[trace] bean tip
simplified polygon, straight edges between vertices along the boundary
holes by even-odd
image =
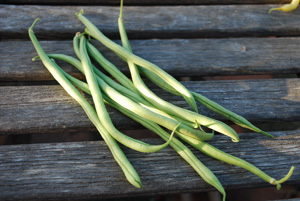
[[[42,19],[39,18],[35,19],[35,20],[28,30],[28,32],[32,32],[33,30],[33,28],[37,22],[41,20]]]
[[[239,142],[239,139],[237,138],[232,138],[232,140],[231,138],[232,142]]]
[[[82,32],[78,32],[74,35],[77,37],[79,37],[81,33]]]
[[[83,12],[85,11],[81,10],[75,14],[78,15],[76,16],[82,15],[85,13]]]
[[[270,15],[272,11],[277,10],[282,10],[279,8],[273,8],[269,10],[268,14]]]
[[[258,132],[268,137],[273,138],[274,138],[274,136],[264,131],[261,130],[259,131]]]
[[[277,186],[278,185],[288,180],[292,175],[294,171],[295,167],[296,166],[291,166],[290,170],[289,171],[286,176],[281,179],[277,181],[276,182]]]
[[[280,190],[281,188],[281,184],[277,184],[276,186],[277,190]]]
[[[132,181],[129,180],[130,183],[137,188],[142,188],[142,185],[140,180],[138,179],[140,178],[136,178]]]

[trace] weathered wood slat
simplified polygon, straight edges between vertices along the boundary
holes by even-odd
[[[131,43],[134,53],[156,64],[166,71],[174,76],[195,76],[218,75],[235,75],[258,74],[269,74],[300,73],[300,53],[299,49],[300,43],[300,38],[237,38],[233,39],[197,39],[151,40],[132,40]],[[31,58],[37,55],[30,41],[1,41],[0,58],[0,80],[5,81],[24,81],[47,80],[52,80],[53,78],[43,66],[40,61],[32,62]],[[47,53],[61,53],[74,56],[72,41],[41,41],[41,44]],[[128,75],[129,71],[128,66],[109,50],[97,42],[94,43],[103,54],[122,71]],[[67,71],[78,77],[82,77],[81,74],[72,67],[63,62],[57,62]]]
[[[127,0],[123,3],[126,5],[190,5],[213,4],[264,4],[269,3],[267,4],[274,3],[287,3],[290,1],[288,0],[162,0]],[[52,5],[71,5],[75,4],[82,5],[86,4],[89,5],[93,4],[96,5],[119,5],[121,1],[117,0],[87,0],[83,1],[79,0],[42,0],[44,1],[36,0],[2,0],[2,3],[9,4],[29,4]]]
[[[0,98],[0,133],[4,134],[25,133],[40,133],[77,131],[94,130],[94,126],[90,122],[79,105],[73,100],[69,96],[60,86],[24,86],[8,87],[0,87],[1,100]],[[251,121],[260,122],[279,122],[300,121],[300,83],[298,78],[293,79],[250,80],[244,81],[213,81],[191,82],[183,82],[183,84],[193,91],[199,92],[229,109],[245,117]],[[123,129],[138,128],[137,124],[121,115],[116,111],[109,109],[113,121],[118,128]],[[184,108],[190,108],[182,98],[171,96],[168,93],[153,89],[155,92],[164,99]],[[222,119],[217,115],[200,106],[201,113],[215,118]]]
[[[273,7],[278,5],[218,5],[214,6],[145,6],[141,7],[135,6],[125,7],[124,10],[127,30],[132,38],[143,38],[204,37],[253,36],[286,36],[299,35],[300,27],[299,17],[300,13],[297,9],[295,12],[289,13],[275,12],[269,15],[268,10]],[[119,12],[119,7],[103,6],[29,6],[1,5],[0,8],[0,38],[28,38],[27,34],[27,30],[35,19],[39,17],[43,19],[35,28],[36,33],[40,36],[50,39],[70,39],[77,31],[83,31],[84,27],[74,14],[83,8],[87,17],[99,27],[106,34],[111,37],[115,38],[119,37],[117,26],[117,20]]]
[[[125,153],[141,177],[143,188],[139,189],[134,188],[128,183],[103,142],[93,142],[59,143],[0,146],[0,200],[35,200],[39,199],[46,200],[85,200],[98,197],[102,199],[123,196],[130,196],[153,195],[186,192],[199,192],[214,189],[204,182],[185,161],[181,158],[171,148],[167,148],[157,153],[149,154],[144,154],[123,148]],[[291,165],[299,167],[300,139],[300,130],[287,132],[273,132],[276,138],[267,140],[264,136],[249,137],[253,134],[242,134],[240,143],[228,143],[224,137],[218,136],[210,143],[224,151],[246,160],[255,165],[270,175],[278,179],[286,174]],[[226,189],[238,189],[246,187],[272,186],[249,172],[237,167],[230,166],[210,158],[193,149],[197,157],[214,172]],[[295,171],[293,175],[284,185],[300,185],[300,171]],[[158,140],[149,140],[148,143],[162,143]]]

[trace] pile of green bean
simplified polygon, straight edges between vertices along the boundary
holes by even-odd
[[[77,101],[100,133],[129,182],[137,188],[143,187],[139,176],[120,148],[117,142],[137,151],[147,153],[160,151],[169,145],[185,160],[189,163],[192,167],[206,182],[214,187],[223,194],[223,201],[227,195],[222,185],[214,174],[182,143],[180,139],[207,155],[224,162],[241,167],[255,174],[267,182],[276,186],[279,190],[282,183],[288,179],[294,170],[293,165],[285,177],[280,180],[276,180],[248,162],[228,154],[205,142],[213,137],[215,131],[229,137],[235,142],[239,142],[239,136],[232,128],[220,121],[199,114],[196,102],[200,103],[215,112],[243,127],[265,135],[269,137],[273,136],[261,130],[242,117],[228,110],[198,93],[190,91],[174,78],[156,65],[140,57],[133,54],[125,29],[123,21],[123,1],[121,0],[121,7],[118,22],[122,46],[117,44],[108,38],[88,19],[84,16],[82,11],[76,14],[78,18],[86,27],[84,34],[77,33],[73,39],[73,49],[79,59],[63,54],[46,54],[40,45],[33,31],[34,26],[38,18],[28,30],[30,38],[38,54],[33,60],[39,58],[52,75],[71,97]],[[127,116],[138,122],[146,128],[154,132],[167,142],[160,145],[151,145],[139,140],[134,139],[122,133],[115,128],[106,109],[105,104],[115,108]],[[184,98],[193,110],[183,109],[160,98],[147,87],[141,77],[140,73],[158,86],[167,91]],[[127,77],[113,64],[104,57],[86,38],[91,37],[99,41],[127,63],[129,68],[132,80]],[[86,83],[70,75],[57,65],[56,60],[62,60],[74,66],[85,75]],[[83,97],[77,88],[92,96],[94,107]],[[109,76],[103,73],[93,64],[92,59],[111,75]],[[206,127],[212,130],[210,134],[201,128]],[[174,137],[175,132],[179,139]],[[171,135],[166,129],[172,131]]]

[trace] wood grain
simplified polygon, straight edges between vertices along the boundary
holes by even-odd
[[[186,192],[198,192],[212,190],[213,188],[204,182],[185,161],[178,156],[171,148],[167,148],[157,153],[149,154],[144,154],[123,148],[125,153],[141,177],[143,188],[137,189],[131,186],[126,180],[116,163],[111,156],[107,147],[101,140],[93,142],[79,142],[61,143],[0,146],[0,200],[6,200],[67,200],[107,199],[117,197],[168,194]],[[224,151],[252,163],[270,175],[278,179],[284,176],[292,165],[299,167],[300,139],[300,130],[287,132],[272,132],[277,138],[272,139],[250,134],[242,134],[240,143],[232,143],[218,135],[211,144]],[[198,158],[214,172],[224,186],[225,190],[249,187],[270,187],[272,186],[251,173],[240,168],[228,165],[212,159],[192,149]],[[300,185],[300,171],[295,171],[293,175],[284,185]],[[145,140],[150,143],[161,143],[161,140]]]
[[[274,12],[269,16],[268,11],[269,9],[278,5],[267,4],[269,5],[239,5],[187,6],[133,6],[125,7],[124,10],[127,31],[131,38],[179,38],[220,37],[249,36],[298,36],[300,31],[299,10],[291,13]],[[84,27],[74,14],[83,8],[87,17],[108,36],[115,38],[119,37],[117,26],[117,21],[119,13],[119,7],[105,6],[58,6],[0,5],[0,24],[1,28],[0,33],[0,38],[28,38],[27,30],[36,18],[44,19],[34,28],[37,35],[46,39],[71,39],[77,31],[83,31]]]
[[[177,39],[161,40],[157,39],[149,40],[130,40],[134,53],[156,64],[169,73],[174,76],[200,76],[231,75],[271,74],[300,73],[300,48],[300,38],[237,38],[233,39]],[[31,42],[27,41],[2,41],[0,52],[0,81],[30,81],[53,80],[52,76],[48,72],[43,66],[40,61],[32,62],[31,58],[37,55]],[[41,44],[47,53],[60,53],[75,56],[73,50],[72,41],[41,41]],[[99,42],[94,43],[103,55],[127,75],[129,74],[128,66],[109,50],[104,48]],[[73,75],[79,78],[84,78],[76,69],[65,63],[58,61],[58,64]]]
[[[78,131],[95,130],[94,126],[90,122],[79,105],[59,86],[6,86],[0,87],[0,92],[1,96],[0,103],[0,134],[35,133],[68,132]],[[183,82],[184,85],[191,90],[201,93],[214,101],[256,123],[263,122],[287,122],[300,120],[300,86],[299,79],[294,79],[249,80],[233,81],[213,81],[191,82]],[[112,119],[115,125],[120,129],[132,129],[141,128],[136,123],[126,118],[113,109],[108,108]],[[153,88],[154,92],[167,101],[184,108],[189,108],[186,102],[180,97],[173,96],[160,90]],[[219,119],[223,119],[199,105],[200,113]]]

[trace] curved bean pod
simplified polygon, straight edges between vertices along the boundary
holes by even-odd
[[[235,165],[245,169],[251,172],[273,185],[276,185],[277,189],[280,189],[282,183],[289,179],[293,172],[296,167],[292,166],[287,175],[280,180],[276,180],[268,175],[258,168],[244,160],[241,159],[226,153],[220,150],[205,142],[196,141],[190,138],[181,136],[181,140],[182,139],[189,144],[203,153],[211,157],[229,164]],[[199,173],[199,169],[203,164],[199,167],[199,164],[195,166],[193,165],[195,161],[194,156],[191,161],[182,156],[198,173],[205,181],[214,186],[223,194],[223,200],[225,200],[225,192],[221,184],[214,180],[210,180],[206,178],[203,178],[202,174],[203,170],[201,169]],[[126,109],[121,106],[119,107],[111,105],[126,115],[133,119],[137,121],[146,121],[142,118],[132,112]],[[162,129],[157,125],[151,122],[147,121],[143,125],[149,129],[155,132],[159,133],[160,137],[164,133]],[[185,145],[183,145],[174,137],[170,143],[170,144],[180,155],[183,149],[186,153],[186,148],[180,148]],[[118,104],[115,101],[114,104]],[[180,149],[177,151],[178,147]],[[204,174],[207,175],[207,173]],[[108,99],[110,98],[105,98]]]
[[[279,180],[278,181],[268,175],[258,168],[244,160],[231,155],[224,152],[220,150],[205,142],[195,141],[194,139],[184,136],[180,136],[180,138],[189,144],[203,153],[211,157],[229,164],[235,165],[247,170],[253,173],[262,179],[271,184],[277,186],[277,189],[280,189],[281,185],[281,183],[287,180],[292,174],[294,170],[294,166],[292,166],[288,174],[283,178]]]
[[[204,181],[213,186],[223,195],[223,201],[225,201],[226,197],[226,194],[224,189],[222,185],[216,176],[212,173],[210,169],[206,167],[203,163],[199,161],[196,157],[185,145],[175,138],[173,138],[170,143],[170,145],[184,160],[190,164],[193,168],[200,176]],[[169,134],[156,124],[145,119],[126,109],[121,106],[111,105],[120,111],[127,116],[142,124],[147,128],[160,135],[163,139],[167,138]],[[119,103],[114,102],[114,104],[118,104]]]
[[[87,45],[87,49],[90,56],[101,66],[110,74],[121,84],[128,89],[136,93],[137,91],[137,90],[130,79],[129,79],[113,64],[104,57],[92,44],[88,42]]]
[[[134,92],[138,92],[137,91],[133,84],[118,68],[104,57],[92,44],[87,41],[87,49],[88,53],[91,57],[93,59],[101,66],[110,74],[121,84],[128,89]],[[79,55],[80,50],[79,45],[79,38],[80,34],[78,33],[74,36],[73,41],[73,45],[74,51],[76,54],[79,59],[80,57],[80,53]],[[100,71],[94,66],[93,65],[93,70],[96,71],[96,69],[99,71],[94,73],[99,73]]]
[[[41,19],[37,18],[34,22],[28,31],[31,40],[41,60],[44,65],[53,76],[69,95],[77,101],[81,106],[91,121],[95,126],[108,146],[114,158],[121,168],[127,179],[131,184],[140,189],[142,186],[140,179],[137,173],[114,139],[110,135],[103,126],[100,121],[95,111],[91,105],[85,99],[80,93],[65,77],[57,68],[57,64],[51,61],[51,60],[46,54],[40,45],[33,31],[33,28],[36,22]]]
[[[269,10],[269,15],[272,11],[276,10],[280,10],[284,12],[290,12],[294,10],[298,7],[300,0],[292,0],[290,4],[286,4],[281,7],[277,8],[273,8]]]
[[[119,55],[143,67],[148,69],[164,80],[172,86],[184,97],[186,101],[190,104],[194,111],[198,112],[198,109],[195,101],[193,97],[187,89],[174,78],[161,69],[156,65],[131,53],[127,50],[109,39],[93,24],[84,16],[82,11],[78,13],[77,12],[77,16],[80,21],[87,27],[85,31],[85,32],[93,37],[99,41],[108,48],[115,52]]]
[[[124,145],[134,150],[146,153],[156,152],[164,148],[168,145],[169,141],[161,145],[150,145],[144,142],[131,138],[117,130],[114,126],[111,120],[104,104],[102,94],[99,87],[98,83],[91,66],[91,62],[88,56],[86,48],[86,40],[83,35],[80,39],[80,57],[84,73],[92,95],[93,101],[95,105],[96,111],[99,118],[103,125],[110,134],[118,141]]]
[[[152,104],[148,102],[138,94],[135,93],[123,86],[119,84],[107,76],[99,70],[92,64],[95,74],[110,86],[120,93],[121,93],[125,96],[131,99],[135,102],[148,109],[154,112],[164,116],[168,118],[173,119],[176,121],[181,122],[187,126],[197,128],[194,123],[192,123],[181,118],[177,117],[167,114],[164,112],[155,108],[154,108]],[[70,56],[62,54],[47,54],[50,58],[64,61],[74,66],[80,71],[84,74],[82,67],[81,62],[78,60]],[[34,60],[39,58],[38,56],[31,59]]]
[[[112,99],[117,102],[124,107],[132,111],[141,116],[158,124],[171,130],[176,126],[179,122],[174,119],[167,118],[167,117],[157,113],[145,108],[128,98],[124,96],[105,83],[104,81],[99,78],[98,77],[98,82],[102,87],[103,92],[107,95]],[[196,140],[207,140],[211,139],[214,135],[197,130],[191,128],[183,124],[181,124],[178,129],[179,133],[176,134],[181,135],[186,135]]]
[[[225,108],[219,104],[211,100],[200,94],[195,92],[191,92],[195,99],[197,101],[212,111],[217,113],[229,120],[240,126],[262,134],[273,138],[274,136],[262,130],[255,126],[246,119],[243,117]],[[158,86],[166,91],[176,95],[179,95],[177,91],[165,82],[150,71],[147,71],[149,70],[143,68],[139,68],[139,69],[143,74],[146,77]]]
[[[174,137],[171,140],[170,145],[184,160],[188,162],[199,175],[209,184],[215,187],[219,192],[223,194],[223,201],[225,201],[226,194],[224,189],[222,185],[215,175],[202,163],[198,160],[194,154],[182,143]],[[106,103],[107,104],[113,107],[132,119],[138,122],[150,130],[156,133],[165,140],[171,139],[169,134],[158,125],[142,117],[123,107],[114,101],[104,94],[103,96]],[[66,73],[62,70],[67,78],[75,85],[87,93],[90,94],[89,88],[87,84],[73,77]],[[176,130],[180,124],[178,124],[174,129],[171,135],[173,135]]]
[[[133,101],[129,98],[121,94],[113,88],[111,87],[104,81],[100,77],[96,77],[98,82],[101,87],[101,91],[102,91],[113,100],[118,102],[124,107],[135,112],[141,116],[162,126],[171,130],[180,122],[175,118],[170,118],[163,113],[158,113],[152,110],[148,109]],[[196,140],[208,140],[210,139],[215,135],[196,130],[183,124],[182,123],[178,129],[177,135],[187,135]],[[51,54],[50,57],[61,59],[73,65],[77,68],[84,73],[82,69],[81,63],[77,60],[69,56],[57,54]]]
[[[127,60],[131,75],[134,85],[139,91],[142,96],[151,103],[161,110],[169,114],[176,116],[183,119],[187,121],[193,122],[197,121],[200,124],[221,133],[226,135],[232,138],[232,141],[237,142],[239,141],[239,137],[235,131],[230,127],[222,122],[188,110],[181,108],[166,101],[162,99],[152,92],[145,84],[141,78],[137,67],[134,63],[129,60]],[[123,21],[122,13],[122,4],[121,6],[120,15],[118,20],[119,30],[123,47],[132,53],[132,51],[126,32]]]

